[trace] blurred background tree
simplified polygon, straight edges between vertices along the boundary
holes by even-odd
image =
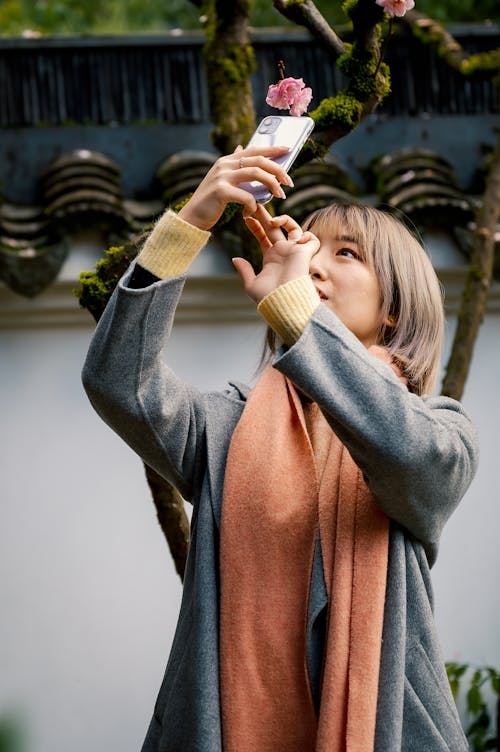
[[[202,29],[200,18],[203,12],[195,3],[188,0],[109,0],[103,4],[100,0],[88,0],[84,3],[79,0],[3,0],[0,4],[0,32],[4,35],[18,36],[27,30],[49,35],[148,32],[159,32],[175,28],[190,29]],[[483,22],[487,19],[493,22],[500,22],[500,4],[496,0],[418,0],[418,10],[442,22]],[[262,27],[292,25],[274,8],[269,0],[254,0],[250,23],[255,27]],[[315,4],[330,24],[344,23],[346,18],[339,3],[333,3],[329,0],[316,0]]]

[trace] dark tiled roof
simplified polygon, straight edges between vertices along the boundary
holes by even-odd
[[[77,228],[91,226],[102,229],[111,242],[115,240],[122,241],[142,229],[162,207],[161,202],[143,202],[127,201],[122,192],[120,170],[114,162],[103,154],[85,149],[64,153],[51,164],[40,180],[41,205],[35,206],[18,205],[4,201],[0,206],[0,278],[15,291],[31,297],[37,294],[55,279],[69,251],[64,238]]]
[[[89,226],[103,230],[109,239],[109,244],[122,242],[136,234],[167,205],[174,205],[192,192],[215,158],[213,154],[201,151],[186,151],[170,155],[159,166],[156,178],[161,187],[159,201],[130,201],[122,194],[119,168],[113,161],[103,154],[87,150],[79,150],[63,154],[51,164],[40,180],[41,206],[23,206],[5,202],[0,205],[0,276],[11,289],[25,296],[35,296],[56,278],[68,251],[65,238],[78,228]],[[289,190],[287,199],[280,205],[280,211],[292,213],[300,222],[313,210],[334,201],[346,202],[360,199],[402,212],[419,225],[464,226],[471,220],[474,202],[458,185],[451,165],[430,150],[416,149],[401,149],[371,163],[365,185],[357,185],[333,157],[305,165],[294,172],[295,189]]]

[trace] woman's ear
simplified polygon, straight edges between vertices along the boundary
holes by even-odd
[[[383,319],[381,328],[380,333],[380,344],[385,346],[389,345],[394,335],[394,330],[396,326],[397,322],[396,316],[389,315]]]

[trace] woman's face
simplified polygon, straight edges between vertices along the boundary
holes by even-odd
[[[344,324],[367,348],[377,343],[382,323],[380,286],[373,267],[364,259],[364,255],[354,240],[346,236],[335,234],[331,235],[312,227],[311,231],[320,239],[320,248],[312,258],[310,265],[310,275],[321,299],[340,319]]]

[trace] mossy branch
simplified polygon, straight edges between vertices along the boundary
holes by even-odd
[[[94,271],[85,271],[80,273],[79,282],[79,287],[75,292],[81,307],[88,310],[97,323],[100,318],[119,280],[137,254],[143,235],[120,246],[111,247],[104,252],[104,257],[97,263]]]
[[[425,44],[431,45],[439,56],[453,69],[464,75],[472,75],[480,73],[484,76],[497,76],[500,72],[500,49],[496,49],[479,53],[468,54],[459,43],[447,30],[442,24],[420,12],[413,10],[406,14],[403,21],[415,37]]]
[[[382,22],[386,19],[383,9],[372,0],[347,0],[343,6],[352,23],[353,43],[346,44],[328,24],[314,4],[313,0],[273,0],[273,4],[284,16],[306,27],[314,37],[321,41],[347,79],[347,85],[334,96],[324,99],[317,108],[309,113],[315,122],[315,130],[299,157],[298,164],[302,164],[310,159],[324,155],[332,144],[353,130],[367,115],[371,114],[390,91],[390,73],[388,67],[381,59]]]
[[[462,396],[471,362],[475,343],[484,315],[493,275],[495,248],[495,235],[500,216],[500,128],[481,205],[477,212],[469,269],[465,285],[452,349],[442,387],[442,394],[459,400]]]
[[[312,0],[273,0],[274,7],[285,17],[289,20],[308,29],[313,36],[325,47],[334,58],[338,57],[346,52],[346,46],[342,40],[331,27],[325,19]]]
[[[255,115],[250,77],[255,69],[255,58],[250,39],[249,17],[251,8],[251,0],[206,0],[205,11],[207,18],[205,29],[206,40],[204,48],[204,59],[211,115],[214,126],[212,133],[212,143],[222,154],[231,153],[238,144],[246,144],[255,128]]]

